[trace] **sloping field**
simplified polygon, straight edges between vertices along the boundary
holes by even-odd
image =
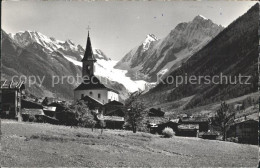
[[[2,132],[1,149],[0,153],[1,157],[1,166],[39,167],[56,166],[76,167],[80,166],[95,167],[169,167],[177,166],[208,167],[256,167],[258,163],[258,146],[238,144],[227,142],[205,140],[197,138],[175,137],[168,139],[146,133],[138,133],[134,134],[130,131],[112,130],[104,130],[102,136],[97,128],[91,133],[91,129],[81,128],[72,128],[64,126],[57,126],[48,124],[30,123],[19,123],[15,121],[7,120],[2,120]]]

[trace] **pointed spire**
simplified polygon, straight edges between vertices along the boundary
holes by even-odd
[[[94,61],[95,63],[96,59],[94,57],[92,49],[91,42],[89,34],[89,30],[88,29],[88,34],[86,48],[84,56],[82,60],[80,61],[85,61],[89,60],[90,61]]]

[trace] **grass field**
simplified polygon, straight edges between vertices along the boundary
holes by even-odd
[[[1,166],[38,167],[58,166],[75,167],[81,166],[94,167],[178,167],[176,166],[189,167],[257,167],[258,161],[258,146],[231,143],[212,140],[205,140],[197,138],[175,137],[167,139],[159,136],[146,133],[138,133],[134,134],[130,131],[116,130],[105,130],[101,136],[98,128],[91,133],[91,129],[81,128],[70,128],[70,127],[36,123],[20,123],[10,120],[2,120],[1,153]]]

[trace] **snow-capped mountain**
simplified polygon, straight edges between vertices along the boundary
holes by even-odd
[[[143,101],[148,103],[146,105],[151,107],[160,105],[160,107],[166,111],[178,111],[181,109],[190,109],[201,106],[207,105],[213,103],[225,101],[252,93],[257,92],[259,75],[256,73],[258,65],[257,59],[259,58],[259,25],[259,4],[257,3],[252,7],[243,15],[239,17],[234,21],[200,50],[193,55],[179,68],[171,72],[168,76],[184,76],[184,72],[189,77],[193,76],[200,77],[213,77],[218,76],[221,74],[234,78],[240,76],[248,76],[250,79],[243,78],[240,82],[233,82],[221,83],[222,79],[217,79],[211,78],[212,81],[208,83],[204,81],[200,83],[184,82],[178,86],[174,83],[167,83],[166,79],[148,92],[143,97]],[[213,24],[208,20],[201,16],[197,16],[193,22],[201,24],[186,24],[177,26],[172,32],[172,36],[177,36],[184,30],[187,34],[184,39],[188,38],[192,40],[193,36],[201,37],[205,36],[201,33],[213,34],[213,31],[219,27]],[[212,29],[207,29],[202,32],[194,33],[190,32],[188,28],[183,28],[190,26],[192,31],[194,26],[204,26],[211,25]],[[182,100],[185,104],[180,103]],[[209,35],[207,39],[211,38]]]
[[[128,75],[134,80],[138,76],[137,80],[143,79],[151,82],[155,82],[157,78],[157,75],[165,75],[170,72],[179,67],[191,56],[204,46],[220,32],[223,30],[223,27],[214,23],[210,20],[201,15],[197,15],[192,21],[178,24],[165,38],[159,40],[153,36],[148,35],[142,44],[136,47],[129,52],[116,64],[115,68],[121,69],[128,70],[127,76]],[[147,40],[149,45],[146,45]]]
[[[142,45],[143,45],[143,49],[144,51],[148,50],[152,42],[157,41],[158,40],[156,36],[152,34],[151,34],[147,35],[147,36]]]
[[[154,34],[148,34],[145,39],[138,46],[134,48],[123,57],[115,66],[115,68],[126,70],[129,70],[135,68],[145,60],[140,59],[143,54],[151,47],[152,47],[155,42],[159,40],[158,39]]]
[[[72,72],[74,77],[77,73],[81,75],[81,70],[82,64],[81,60],[84,54],[84,48],[80,45],[76,45],[73,41],[69,40],[64,41],[58,40],[52,37],[48,37],[39,32],[33,31],[21,31],[15,34],[10,34],[6,38],[14,44],[40,57],[39,59],[46,58],[39,63],[35,60],[33,64],[49,64],[50,68],[45,71],[53,71],[52,68],[63,68],[67,69]],[[127,95],[127,91],[132,92],[145,89],[147,82],[143,81],[134,81],[125,75],[127,71],[113,68],[117,61],[113,61],[108,57],[105,54],[102,50],[93,48],[93,53],[97,61],[95,65],[95,74],[101,78],[101,80],[105,80],[106,84],[110,87],[115,89],[121,91],[121,97],[124,99]],[[62,71],[60,72],[51,72],[50,74],[60,75],[64,75]],[[77,85],[75,83],[70,89],[71,93],[69,96],[73,95],[73,89],[71,89]],[[6,67],[6,69],[11,68],[16,69],[10,64],[8,65],[12,67]],[[58,59],[58,63],[54,62]],[[41,62],[45,60],[44,63]],[[8,53],[9,51],[4,52]]]

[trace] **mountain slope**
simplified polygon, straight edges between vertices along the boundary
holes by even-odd
[[[128,70],[128,74],[131,78],[135,79],[136,73],[138,73],[140,79],[146,79],[144,80],[155,82],[157,75],[164,75],[172,70],[176,69],[178,67],[184,62],[193,54],[206,44],[220,32],[224,29],[222,26],[214,24],[211,20],[205,18],[199,15],[194,18],[191,22],[186,23],[186,22],[178,24],[165,38],[159,40],[154,36],[148,35],[143,43],[126,54],[121,61],[119,61],[115,68],[124,69]],[[148,48],[145,43],[147,39],[151,39],[148,44]]]
[[[53,38],[50,38],[38,32],[26,31],[7,35],[3,30],[2,43],[3,48],[2,53],[3,66],[2,77],[9,80],[15,75],[20,76],[24,75],[28,78],[30,76],[34,76],[38,77],[38,82],[44,78],[43,86],[33,85],[29,87],[28,82],[26,85],[29,92],[39,97],[48,96],[53,97],[54,95],[66,99],[73,99],[73,89],[78,85],[80,81],[69,81],[70,76],[76,78],[77,76],[81,76],[81,60],[83,56],[84,50],[80,45],[75,45],[72,41],[68,40],[64,42]],[[121,99],[125,99],[128,95],[128,91],[123,84],[108,79],[109,76],[104,76],[101,72],[101,79],[107,87],[109,87],[119,91]],[[100,49],[94,49],[94,55],[99,62],[103,62],[103,66],[98,64],[97,69],[101,68],[106,69],[105,65],[111,61]],[[60,83],[53,87],[52,81],[57,78],[61,79]],[[76,61],[79,64],[75,64]],[[62,82],[62,77],[64,78]]]
[[[57,96],[62,97],[70,100],[73,96],[72,90],[76,87],[76,84],[69,85],[68,83],[52,87],[52,77],[65,75],[70,76],[76,76],[76,74],[80,73],[80,69],[69,62],[61,55],[57,53],[53,53],[52,57],[45,53],[40,45],[36,43],[32,43],[27,47],[32,49],[31,50],[25,49],[22,45],[17,43],[12,39],[2,30],[2,49],[1,53],[2,59],[2,78],[8,80],[12,80],[10,79],[16,75],[19,76],[25,75],[27,79],[25,82],[27,90],[32,94],[40,97],[45,96],[53,96],[53,93],[57,92]],[[37,84],[29,86],[28,80],[31,75],[31,78],[36,77],[37,79]],[[41,81],[38,79],[44,79],[42,87],[39,85]]]
[[[167,102],[172,102],[186,97],[193,96],[185,108],[187,109],[208,104],[213,102],[217,102],[245,95],[257,91],[257,84],[258,78],[257,69],[258,47],[258,32],[259,10],[259,5],[257,4],[246,13],[232,23],[220,33],[204,47],[187,60],[181,67],[171,73],[158,85],[143,96],[143,99],[149,104],[161,104]],[[193,75],[197,77],[202,76],[202,77],[209,76],[211,80],[215,75],[219,76],[221,73],[227,76],[231,76],[234,83],[234,77],[238,77],[239,75],[246,76],[250,76],[249,84],[241,84],[246,82],[247,78],[242,78],[241,83],[239,83],[238,78],[236,84],[227,83],[218,84],[208,83],[202,80],[201,84],[193,84],[189,82],[186,84],[182,84],[176,87],[175,83],[171,84],[166,82],[167,77],[172,77],[176,80],[176,76],[189,77]],[[215,82],[220,82],[220,79],[216,78]]]

